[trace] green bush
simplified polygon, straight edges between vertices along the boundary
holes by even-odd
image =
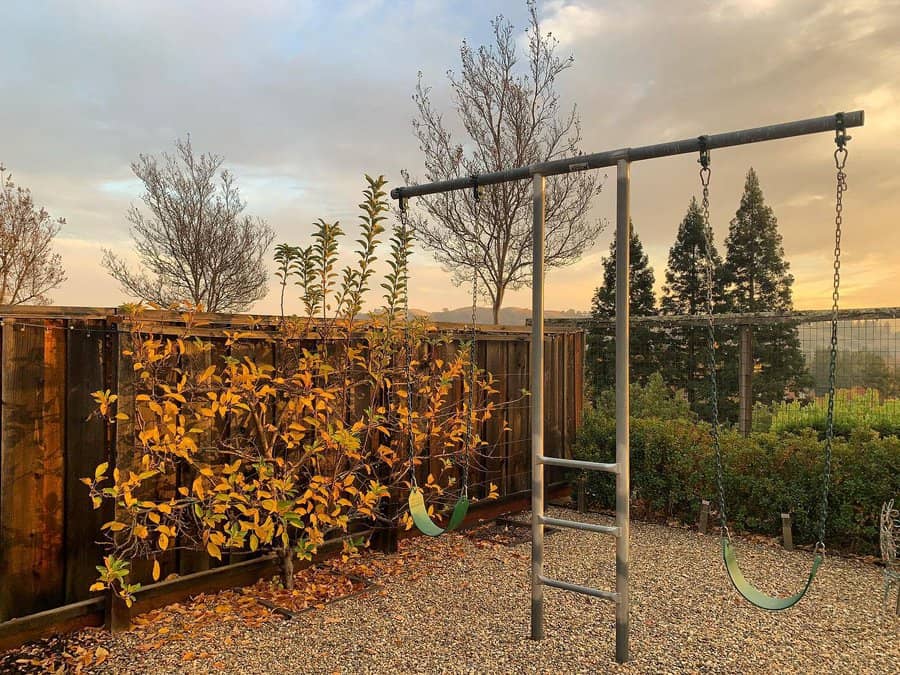
[[[632,418],[653,417],[663,419],[695,419],[695,415],[691,410],[690,405],[684,393],[679,390],[674,390],[665,383],[660,373],[653,373],[648,379],[646,385],[632,384],[630,388],[630,410]],[[596,409],[603,414],[614,418],[615,412],[615,389],[607,389],[600,392],[596,405]]]
[[[813,429],[792,433],[753,433],[748,438],[731,429],[721,429],[725,482],[726,506],[730,527],[735,531],[757,532],[777,537],[780,533],[782,512],[793,513],[795,538],[798,543],[815,543],[820,500],[824,444]],[[714,453],[709,425],[688,418],[676,417],[660,418],[646,408],[631,419],[631,473],[633,508],[637,517],[696,522],[701,499],[709,499],[715,509],[717,500]],[[857,553],[876,553],[878,545],[878,516],[882,503],[900,493],[900,437],[882,437],[869,430],[853,430],[835,440],[826,542],[829,547]],[[574,448],[578,459],[605,462],[615,461],[615,424],[608,408],[600,407],[587,411]],[[615,507],[614,483],[607,475],[589,472],[587,486],[589,499],[604,508]],[[659,399],[659,410],[668,415],[677,396],[670,393],[670,400]]]
[[[869,389],[862,393],[854,393],[849,390],[840,390],[836,391],[834,429],[836,435],[846,437],[857,431],[874,430],[882,436],[900,436],[900,401],[893,399],[882,401],[877,389]],[[773,406],[769,430],[778,433],[790,433],[813,428],[820,436],[824,438],[827,409],[827,397],[820,397],[811,403],[791,402]]]

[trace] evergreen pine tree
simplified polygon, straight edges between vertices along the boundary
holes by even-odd
[[[630,259],[629,263],[630,277],[630,312],[633,317],[656,314],[656,302],[653,289],[654,274],[639,238],[630,222]],[[589,377],[595,394],[615,385],[615,328],[612,324],[594,325],[588,337]],[[652,331],[645,326],[639,327],[631,326],[631,374],[633,382],[643,381],[658,369]],[[592,303],[592,317],[596,319],[611,319],[615,317],[616,273],[616,244],[615,236],[609,250],[609,256],[603,259],[603,277],[601,285],[596,289]]]
[[[653,287],[655,280],[653,271],[638,235],[634,232],[633,223],[630,223],[629,259],[630,279],[630,313],[636,317],[656,314],[656,303]],[[615,235],[609,249],[609,256],[603,259],[603,278],[601,286],[596,289],[592,303],[592,315],[601,318],[615,318],[616,274],[616,240]]]
[[[793,277],[790,273],[776,219],[772,209],[766,205],[756,172],[751,167],[747,174],[744,193],[725,242],[727,251],[723,271],[726,304],[729,311],[740,313],[787,311],[793,309],[792,296]],[[783,400],[786,392],[796,391],[809,384],[796,326],[774,324],[753,327],[753,342],[754,372],[753,385],[754,401],[766,404]],[[738,367],[737,358],[729,358],[723,389],[736,396]],[[736,336],[729,336],[729,342],[735,340]]]
[[[706,314],[708,305],[707,254],[703,215],[697,200],[693,197],[679,228],[675,242],[670,249],[660,307],[660,314],[677,315]],[[705,417],[709,413],[709,390],[707,366],[708,359],[706,330],[701,326],[671,326],[666,332],[665,357],[662,369],[663,376],[668,384],[685,390],[692,407]],[[723,299],[721,283],[721,259],[713,243],[711,254],[713,269],[713,296],[715,309],[721,308]]]

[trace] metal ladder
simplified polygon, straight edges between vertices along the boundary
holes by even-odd
[[[623,663],[629,660],[629,582],[630,494],[629,305],[629,245],[617,246],[616,288],[616,463],[604,463],[551,457],[544,454],[544,369],[543,264],[535,265],[533,271],[531,362],[532,432],[532,536],[531,637],[536,640],[544,638],[543,587],[547,586],[615,602],[615,643],[616,661]],[[616,582],[614,592],[546,577],[543,572],[544,525],[612,535],[616,538]],[[616,475],[616,524],[612,526],[594,524],[549,517],[544,514],[544,465],[609,473]],[[616,232],[617,242],[628,242],[630,238],[630,162],[623,157],[617,161],[617,202]],[[545,178],[538,173],[533,173],[533,260],[544,261],[544,218]]]

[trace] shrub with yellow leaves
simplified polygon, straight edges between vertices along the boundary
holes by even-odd
[[[285,278],[296,275],[306,315],[282,318],[276,325],[224,332],[224,344],[205,337],[199,308],[183,308],[177,336],[157,329],[142,306],[130,306],[123,354],[132,365],[133,383],[130,393],[94,392],[98,415],[129,430],[129,444],[119,446],[114,468],[104,463],[85,479],[95,509],[107,500],[114,504],[115,519],[103,525],[107,554],[93,590],[112,589],[130,605],[139,586],[128,581],[130,560],[152,560],[152,579],[161,576],[160,555],[176,549],[200,550],[219,560],[225,551],[274,551],[280,556],[284,586],[292,587],[294,559],[310,559],[327,539],[344,536],[344,555],[353,555],[362,542],[353,536],[355,523],[390,525],[381,506],[386,498],[400,502],[418,465],[428,462],[429,478],[422,486],[433,498],[460,479],[460,453],[482,453],[486,444],[476,435],[481,423],[493,415],[497,407],[493,377],[481,370],[470,383],[471,346],[456,347],[451,337],[404,315],[412,234],[401,225],[392,235],[388,272],[383,283],[385,308],[358,319],[372,276],[387,206],[383,178],[367,178],[357,259],[337,274],[339,224],[319,221],[309,248],[280,245],[278,256]],[[478,391],[473,409],[460,394],[473,384]],[[483,496],[496,497],[495,485]]]

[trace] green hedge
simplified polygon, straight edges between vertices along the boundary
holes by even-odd
[[[823,445],[814,430],[785,434],[755,433],[746,438],[732,429],[722,429],[721,436],[724,459],[726,504],[731,529],[754,532],[777,536],[781,530],[780,512],[792,512],[796,543],[814,543],[821,489]],[[634,514],[638,517],[696,522],[701,499],[708,499],[715,510],[716,500],[714,451],[708,424],[677,416],[681,411],[677,405],[660,405],[657,409],[663,416],[653,415],[653,405],[646,405],[652,384],[635,392],[640,415],[631,419],[631,476]],[[866,555],[878,552],[878,516],[883,502],[900,494],[900,440],[895,436],[883,438],[873,431],[851,431],[847,437],[835,440],[826,543],[829,547]],[[603,462],[615,461],[615,424],[610,409],[601,402],[599,409],[587,411],[576,442],[577,458]],[[606,475],[588,472],[588,497],[604,508],[614,508],[614,482]]]

